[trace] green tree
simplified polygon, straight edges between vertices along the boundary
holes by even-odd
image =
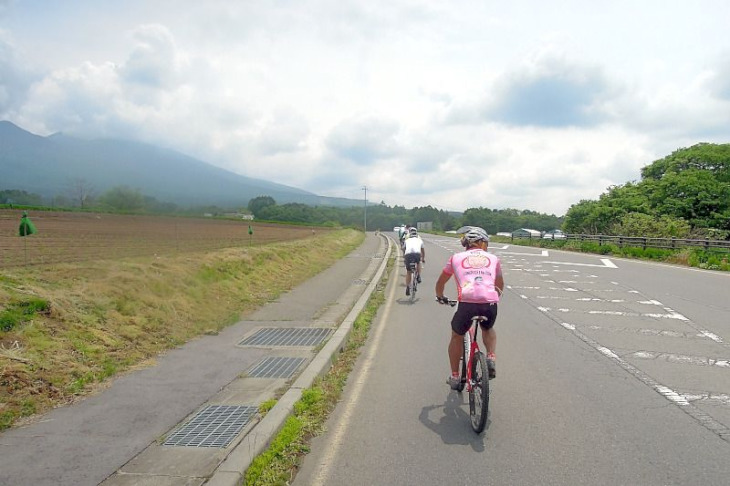
[[[693,234],[721,234],[730,229],[730,144],[720,145],[703,143],[677,150],[667,157],[655,161],[641,170],[642,181],[611,187],[595,201],[584,201],[572,206],[566,214],[564,231],[574,233],[607,233],[618,230],[636,229],[645,225],[648,219],[635,214],[643,214],[662,223],[652,228],[646,227],[647,231],[658,231],[662,227],[668,232],[662,236],[674,236],[676,232],[682,232],[684,227],[676,222],[683,221],[689,224]],[[703,229],[717,229],[721,232],[699,231]]]
[[[641,237],[650,237],[663,238],[670,237],[685,238],[690,236],[691,229],[689,223],[682,219],[666,215],[663,215],[658,218],[644,213],[627,213],[621,217],[619,221],[610,226],[609,232],[614,235]]]
[[[722,227],[728,223],[722,220],[730,207],[730,183],[724,183],[718,180],[711,172],[694,169],[688,169],[679,173],[669,172],[653,185],[654,189],[650,194],[649,199],[656,215],[668,215],[689,221],[693,227]]]
[[[256,218],[260,218],[262,211],[266,208],[270,206],[275,206],[276,202],[273,197],[269,196],[259,196],[249,200],[247,207]]]
[[[33,206],[42,206],[42,197],[37,194],[29,193],[23,190],[0,190],[0,204],[11,204]]]
[[[658,180],[668,173],[680,173],[691,169],[710,172],[716,179],[722,182],[730,182],[730,144],[720,144],[700,143],[691,147],[679,149],[663,159],[655,161],[641,170],[642,179],[653,179]]]

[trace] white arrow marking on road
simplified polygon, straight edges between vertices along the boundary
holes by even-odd
[[[548,263],[558,265],[562,265],[581,266],[588,267],[611,268],[619,268],[609,259],[601,259],[602,264],[579,263],[569,262],[564,262],[548,261],[543,263]]]
[[[500,255],[512,255],[531,256],[540,256],[545,257],[549,256],[549,254],[547,250],[542,250],[541,254],[531,253],[508,252],[500,252]]]

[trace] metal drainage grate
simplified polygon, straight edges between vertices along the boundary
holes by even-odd
[[[314,346],[318,345],[326,339],[331,332],[331,328],[264,328],[240,342],[239,345],[246,346]]]
[[[209,447],[226,448],[257,411],[258,407],[252,406],[235,406],[211,405],[202,410],[187,423],[167,438],[162,446]]]
[[[267,357],[255,365],[252,369],[248,371],[248,375],[252,377],[271,378],[290,378],[294,373],[305,360],[305,358],[283,357]]]

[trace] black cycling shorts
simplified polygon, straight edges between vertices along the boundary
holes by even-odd
[[[412,263],[418,264],[418,263],[421,259],[421,254],[419,253],[409,253],[404,255],[405,268],[407,269],[409,268],[409,264]]]
[[[464,335],[468,330],[471,325],[471,319],[475,316],[483,316],[488,319],[480,323],[483,330],[489,330],[495,325],[497,314],[497,303],[476,303],[460,302],[451,322],[452,330],[459,335]]]

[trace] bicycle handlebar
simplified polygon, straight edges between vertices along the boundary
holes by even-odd
[[[453,307],[459,302],[455,300],[452,300],[444,296],[443,298],[436,297],[436,301],[440,303],[441,304],[447,304]]]

